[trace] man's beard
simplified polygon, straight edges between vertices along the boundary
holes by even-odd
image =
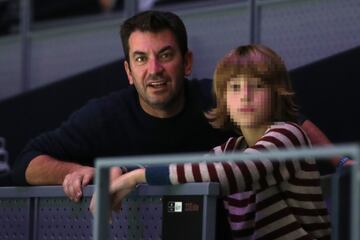
[[[179,101],[183,100],[182,99],[181,95],[184,94],[183,87],[182,87],[172,95],[166,99],[162,101],[152,101],[149,99],[144,99],[147,104],[155,108],[163,110],[171,109],[172,107],[177,105]]]

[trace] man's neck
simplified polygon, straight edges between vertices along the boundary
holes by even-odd
[[[154,106],[150,106],[141,99],[139,99],[142,109],[148,114],[154,117],[159,118],[169,118],[174,116],[181,112],[183,110],[185,101],[185,96],[183,96],[178,99],[167,106],[160,106],[158,107]]]

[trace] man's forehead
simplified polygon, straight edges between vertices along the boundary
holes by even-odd
[[[140,52],[159,51],[165,48],[169,48],[178,49],[179,47],[176,41],[174,34],[169,30],[165,30],[157,32],[141,31],[137,30],[132,33],[129,38],[129,48],[130,52]]]

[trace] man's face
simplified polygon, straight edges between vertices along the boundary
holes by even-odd
[[[191,74],[192,60],[192,56],[190,52],[186,53],[183,58],[178,44],[173,34],[168,30],[164,30],[156,33],[136,31],[131,34],[129,38],[129,62],[125,62],[125,69],[127,73],[130,84],[134,84],[139,96],[140,103],[143,109],[151,115],[158,117],[166,117],[174,115],[182,109],[184,98],[183,88],[184,82],[184,76]]]

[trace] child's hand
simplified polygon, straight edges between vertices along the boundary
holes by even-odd
[[[145,177],[145,169],[136,169],[114,180],[110,185],[110,194],[111,206],[112,210],[118,211],[121,207],[121,203],[122,199],[126,197],[137,185],[137,184],[144,183],[146,182]]]
[[[136,170],[129,172],[111,180],[110,188],[110,192],[111,209],[116,211],[120,209],[121,207],[121,203],[122,199],[126,197],[136,186],[137,184],[144,183],[146,182],[145,177],[145,169],[136,169]],[[91,200],[90,206],[89,207],[93,215],[95,212],[95,194],[94,194]]]

